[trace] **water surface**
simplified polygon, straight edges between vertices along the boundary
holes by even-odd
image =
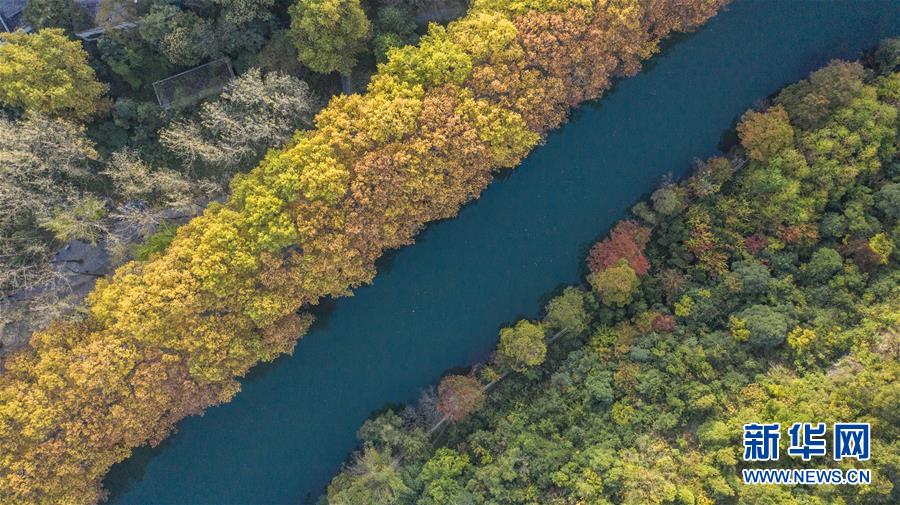
[[[234,401],[179,423],[179,433],[155,449],[142,448],[112,471],[106,481],[114,504],[302,504],[318,495],[355,445],[355,432],[369,415],[386,404],[413,400],[421,388],[437,381],[446,368],[468,364],[484,356],[495,344],[498,327],[522,316],[538,316],[543,299],[561,285],[579,282],[582,256],[589,245],[668,172],[681,176],[693,158],[715,154],[723,133],[749,105],[834,58],[855,58],[883,37],[900,34],[900,3],[893,1],[844,1],[738,0],[696,33],[679,39],[637,76],[623,81],[607,97],[576,112],[571,122],[555,133],[511,175],[495,182],[476,203],[465,208],[456,219],[436,224],[382,266],[373,286],[357,290],[355,297],[338,300],[290,356],[255,369]]]

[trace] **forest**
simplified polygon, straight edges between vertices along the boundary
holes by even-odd
[[[375,262],[385,251],[409,244],[426,223],[454,216],[462,205],[477,197],[500,169],[512,168],[581,102],[599,97],[615,79],[635,74],[669,33],[694,29],[715,13],[725,0],[475,1],[461,19],[420,29],[413,14],[422,7],[408,4],[363,5],[357,0],[301,0],[291,5],[270,1],[101,2],[92,19],[76,1],[32,0],[22,14],[34,30],[0,34],[0,280],[5,304],[15,296],[42,293],[61,275],[55,264],[58,253],[77,244],[102,244],[116,273],[98,278],[86,301],[37,297],[22,310],[35,331],[27,344],[4,356],[0,378],[0,501],[7,503],[94,503],[105,496],[99,483],[111,465],[128,457],[134,447],[161,442],[180,419],[232,398],[250,367],[289,352],[312,322],[311,308],[325,297],[344,296],[375,277]],[[335,94],[335,74],[348,92],[356,79],[368,81],[365,93]],[[85,41],[92,24],[105,28],[97,43]],[[519,349],[522,329],[509,333],[509,350]],[[883,254],[891,239],[884,233],[874,244]],[[617,264],[608,271],[629,277],[629,267]],[[529,355],[515,370],[540,361],[541,355]],[[597,283],[615,283],[614,279],[599,272]]]
[[[900,255],[900,160],[898,156],[898,108],[900,104],[900,39],[889,39],[861,62],[834,61],[747,111],[736,126],[738,142],[727,156],[697,161],[688,179],[663,184],[589,249],[583,284],[564,288],[547,303],[541,320],[521,320],[501,329],[493,358],[465,370],[450,371],[413,406],[387,408],[367,421],[357,432],[360,444],[319,501],[330,505],[395,504],[543,504],[885,504],[898,502],[900,370]],[[778,421],[783,427],[797,421],[871,423],[871,461],[819,460],[812,466],[872,468],[873,482],[864,486],[744,486],[741,436],[744,423]],[[784,457],[768,467],[804,468],[812,463]]]

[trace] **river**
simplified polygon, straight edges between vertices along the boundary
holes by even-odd
[[[355,432],[368,416],[385,405],[413,400],[421,388],[438,381],[444,369],[471,363],[485,356],[495,344],[499,327],[523,316],[537,317],[545,300],[563,285],[580,281],[585,250],[666,174],[682,175],[693,158],[715,154],[725,132],[748,106],[836,57],[856,58],[862,49],[874,46],[880,38],[900,34],[900,3],[893,1],[738,0],[696,33],[678,38],[637,76],[623,81],[601,101],[582,107],[516,170],[491,184],[478,202],[465,207],[457,218],[431,226],[411,245],[381,263],[374,285],[357,290],[355,296],[331,302],[311,332],[298,344],[293,355],[253,369],[235,400],[178,424],[179,432],[154,449],[141,448],[128,460],[114,467],[106,480],[113,504],[229,504],[312,503],[356,443]]]

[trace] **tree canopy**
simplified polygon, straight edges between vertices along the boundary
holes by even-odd
[[[536,324],[526,320],[520,320],[515,326],[500,329],[498,350],[500,361],[508,364],[513,370],[524,371],[542,363],[546,354],[545,331],[541,324]]]
[[[79,41],[69,40],[60,28],[48,28],[32,33],[0,33],[0,79],[0,103],[27,111],[57,117],[82,120],[94,114],[100,100],[108,88],[96,80],[95,71],[87,64],[87,54]]]
[[[292,19],[290,34],[297,49],[300,60],[315,71],[323,73],[339,72],[348,76],[356,61],[356,56],[366,48],[366,44],[371,36],[372,27],[358,0],[298,0],[289,10]]]

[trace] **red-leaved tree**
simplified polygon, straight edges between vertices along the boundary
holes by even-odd
[[[439,412],[454,421],[460,420],[480,408],[485,399],[483,387],[478,381],[470,377],[458,375],[451,375],[443,378],[438,387],[438,394],[439,400],[437,408]]]
[[[755,255],[764,249],[768,246],[768,238],[764,235],[758,233],[746,237],[744,240],[744,246],[750,254]]]
[[[588,266],[592,272],[600,272],[615,264],[621,259],[625,260],[638,276],[642,276],[648,273],[650,265],[644,254],[644,250],[650,237],[651,230],[632,220],[625,220],[618,223],[610,233],[610,237],[595,244],[591,249],[588,256]]]
[[[675,317],[669,314],[659,314],[653,321],[652,326],[655,331],[662,333],[670,333],[675,329],[676,325],[676,321]]]

